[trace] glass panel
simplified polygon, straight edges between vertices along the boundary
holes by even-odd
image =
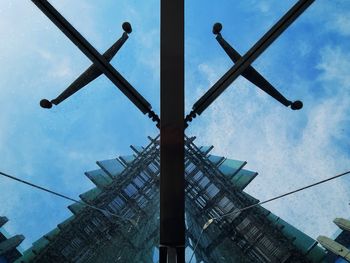
[[[137,190],[133,184],[129,184],[124,190],[125,193],[130,197],[134,195],[137,191]]]
[[[227,159],[219,166],[219,170],[225,175],[229,177],[230,177],[237,173],[245,164],[245,162],[241,161],[234,160],[228,159]]]
[[[110,160],[98,161],[97,164],[107,173],[111,176],[114,177],[118,175],[124,170],[124,166],[116,159],[112,159]]]
[[[207,194],[211,197],[209,198],[213,198],[219,191],[219,190],[214,184],[210,184],[206,190]]]
[[[186,174],[190,174],[196,167],[193,163],[189,162],[187,166],[186,164],[185,170]]]
[[[199,181],[202,177],[203,175],[202,171],[198,171],[194,176],[193,178],[195,181]]]
[[[144,185],[144,181],[138,176],[139,177],[136,177],[133,181],[134,184],[139,188],[140,188]]]
[[[199,183],[202,188],[205,188],[209,182],[209,179],[205,176],[204,175],[202,179],[201,179]]]
[[[249,171],[242,169],[232,178],[232,182],[233,182],[235,186],[243,190],[257,175],[257,173],[255,172]]]

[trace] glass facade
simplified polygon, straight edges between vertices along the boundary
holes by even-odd
[[[145,147],[132,147],[133,155],[97,162],[99,169],[84,173],[97,187],[80,195],[82,201],[99,209],[76,203],[69,206],[73,215],[32,245],[17,262],[146,262],[158,262],[159,224],[159,178],[160,174],[159,145],[158,136]],[[257,174],[243,169],[246,163],[208,154],[213,147],[197,147],[194,143],[194,138],[186,138],[185,166],[186,186],[186,261],[193,255],[193,262],[321,262],[325,252],[318,245],[307,250],[315,241],[260,206],[244,211],[238,210],[259,201],[242,191]]]

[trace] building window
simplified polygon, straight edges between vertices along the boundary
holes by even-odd
[[[206,192],[210,198],[213,198],[219,191],[219,190],[214,184],[210,184],[206,190]]]
[[[251,227],[246,227],[245,230],[246,230],[244,234],[245,237],[251,242],[253,242],[258,239],[261,235],[260,231],[259,230],[256,226],[249,226]]]
[[[274,256],[276,256],[281,253],[280,249],[269,239],[265,236],[258,241],[258,247],[262,250],[260,251],[264,251],[264,255],[267,256],[266,254]]]
[[[127,209],[123,216],[123,217],[131,219],[131,218],[135,216],[135,213],[131,210],[133,209]]]
[[[79,249],[82,243],[82,240],[78,238],[74,238],[71,242],[73,248],[75,249]]]
[[[185,169],[186,174],[189,174],[193,172],[196,167],[193,163],[189,161],[188,164]]]
[[[71,245],[67,245],[61,252],[64,257],[69,258],[73,251],[73,247],[72,249]]]
[[[233,207],[234,209],[234,205],[227,197],[223,197],[218,203],[217,205],[223,213],[227,213],[232,210]]]
[[[96,217],[94,217],[91,221],[93,225],[95,225],[98,230],[102,232],[103,231],[104,231],[106,226],[100,218]]]
[[[142,188],[143,187],[145,183],[141,178],[142,177],[137,176],[133,181],[135,185],[139,188]]]
[[[246,218],[243,220],[242,221],[239,225],[237,225],[236,229],[237,227],[237,230],[241,232],[242,231],[247,227],[250,225],[251,221],[247,218]]]
[[[157,174],[159,171],[158,165],[157,167],[154,163],[150,163],[148,166],[148,167],[153,173]]]
[[[108,206],[112,208],[113,210],[117,210],[122,209],[125,205],[125,201],[123,201],[121,197],[118,196],[112,200]]]
[[[206,204],[206,200],[201,196],[199,196],[195,201],[202,209]]]
[[[211,209],[209,213],[209,215],[213,218],[220,217],[220,215],[215,209]]]
[[[132,197],[136,192],[137,194],[137,190],[136,187],[132,184],[130,183],[124,190],[125,193],[130,197]]]
[[[191,193],[193,196],[194,198],[198,193],[198,191],[195,186],[191,189]]]
[[[86,225],[86,227],[84,227],[84,232],[89,235],[92,234],[93,234],[94,231],[93,230],[90,225]]]
[[[198,171],[193,177],[194,180],[198,182],[202,177],[203,175],[204,174],[200,171]]]
[[[140,207],[140,208],[144,208],[147,204],[147,199],[143,196],[139,196],[136,201],[137,201],[137,202]]]
[[[140,177],[146,182],[148,182],[150,180],[150,176],[146,173],[142,171],[141,173],[140,171]]]
[[[199,181],[199,185],[203,188],[205,188],[208,183],[209,183],[209,179],[205,176],[203,176],[203,178]]]

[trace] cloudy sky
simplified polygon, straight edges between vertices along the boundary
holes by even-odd
[[[348,170],[350,166],[350,73],[350,1],[318,0],[252,65],[291,100],[300,99],[305,103],[302,111],[293,111],[281,105],[240,77],[206,112],[192,122],[186,134],[196,136],[197,145],[214,145],[213,153],[230,158],[249,162],[246,168],[259,172],[258,176],[246,189],[248,193],[262,200]],[[38,103],[43,98],[54,98],[90,65],[89,61],[30,1],[14,0],[0,2],[0,159],[0,170],[75,197],[93,186],[83,173],[96,168],[95,161],[130,154],[129,145],[146,145],[146,135],[155,136],[158,131],[150,120],[140,112],[103,76],[60,105],[50,110],[43,110]],[[96,1],[90,0],[51,0],[55,7],[102,53],[120,37],[122,21],[130,21],[134,30],[129,39],[112,63],[152,105],[155,111],[159,113],[159,1],[113,0]],[[186,112],[190,111],[192,105],[217,79],[231,67],[232,63],[217,43],[211,31],[214,22],[223,22],[223,35],[242,55],[297,1],[259,0],[232,1],[225,0],[214,3],[210,1],[186,1]],[[337,229],[331,220],[336,217],[349,217],[350,178],[343,178],[266,205],[272,211],[314,238],[321,234],[331,236]],[[26,237],[23,247],[27,247],[70,215],[66,207],[69,202],[12,182],[5,178],[0,178],[0,215],[5,215],[11,220],[6,226],[10,233],[23,233]]]

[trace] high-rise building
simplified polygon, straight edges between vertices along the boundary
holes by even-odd
[[[131,155],[97,162],[99,169],[84,173],[97,187],[80,195],[81,200],[87,204],[75,203],[68,207],[73,215],[34,243],[17,262],[133,262],[142,263],[157,262],[157,248],[159,241],[159,137],[155,137],[146,147],[130,146],[134,153]],[[256,177],[257,173],[243,169],[246,163],[209,154],[213,147],[196,147],[193,138],[186,138],[185,152],[186,196],[186,250],[187,260],[194,254],[192,262],[324,262],[325,251],[311,238],[261,206],[257,206],[241,211],[242,208],[258,203],[258,200],[244,192],[244,188]],[[92,206],[100,208],[95,210]]]

